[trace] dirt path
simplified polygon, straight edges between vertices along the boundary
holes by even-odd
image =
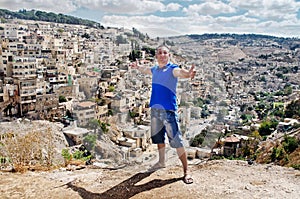
[[[174,165],[157,171],[152,173],[145,172],[145,166],[141,165],[137,165],[116,170],[86,168],[81,170],[69,171],[63,169],[50,172],[28,172],[24,174],[10,173],[0,173],[1,194],[1,198],[14,199],[27,198],[51,198],[60,199],[71,198],[76,199],[82,198],[86,199],[99,198],[103,199],[110,198],[116,199],[120,198],[124,199],[157,198],[187,198],[192,199],[207,198],[211,199],[216,198],[225,198],[232,199],[237,198],[251,199],[255,198],[260,199],[294,199],[299,198],[300,188],[300,171],[288,168],[271,165],[261,165],[259,164],[249,165],[244,161],[215,160],[206,162],[196,165],[190,165],[191,173],[194,179],[194,183],[189,185],[185,184],[182,180],[182,170],[179,164]]]

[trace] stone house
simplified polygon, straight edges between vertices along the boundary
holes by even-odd
[[[131,157],[137,157],[141,155],[143,151],[147,149],[151,146],[150,131],[150,126],[138,125],[140,126],[133,127],[129,127],[125,129],[123,129],[123,136],[117,139],[117,143],[123,147],[124,147],[128,148],[126,150]]]
[[[241,140],[238,138],[232,135],[233,136],[226,137],[224,141],[222,142],[224,142],[223,151],[223,155],[226,157],[232,156],[237,157],[239,155],[241,146]]]
[[[88,136],[89,130],[86,130],[88,129],[78,127],[76,121],[74,121],[72,125],[69,126],[62,129],[63,132],[66,136],[70,147],[71,146],[83,144],[83,139],[87,134]]]
[[[81,102],[77,103],[79,104],[74,104],[73,109],[73,116],[74,120],[76,120],[78,124],[78,126],[84,126],[88,125],[89,121],[90,121],[96,118],[96,103],[94,102],[88,101],[85,101]]]

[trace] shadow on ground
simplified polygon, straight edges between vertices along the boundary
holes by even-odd
[[[102,193],[95,193],[88,191],[84,188],[73,185],[72,182],[66,183],[67,187],[79,193],[80,196],[85,199],[95,199],[99,198],[104,199],[113,199],[111,198],[118,199],[128,199],[134,196],[135,195],[145,191],[148,191],[152,189],[162,187],[169,184],[182,180],[182,178],[173,178],[165,180],[155,179],[141,185],[135,185],[136,183],[149,176],[154,172],[146,172],[144,173],[138,173],[126,180],[106,191]]]

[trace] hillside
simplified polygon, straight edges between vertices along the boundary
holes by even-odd
[[[167,147],[167,168],[153,172],[147,172],[147,169],[157,161],[157,154],[156,150],[150,150],[146,152],[143,157],[134,158],[130,158],[130,161],[123,161],[115,162],[109,159],[103,159],[96,161],[91,165],[86,165],[79,161],[74,161],[66,167],[58,166],[48,171],[41,171],[34,167],[24,172],[0,172],[0,184],[1,198],[19,199],[24,198],[28,199],[33,198],[55,198],[59,199],[70,198],[83,198],[87,199],[98,198],[105,199],[112,198],[116,199],[143,198],[187,198],[192,199],[207,198],[211,199],[216,198],[249,198],[296,199],[300,191],[300,171],[292,168],[284,167],[272,164],[260,164],[256,162],[249,165],[247,161],[229,160],[217,160],[197,159],[189,160],[189,170],[194,180],[194,184],[186,185],[182,180],[182,170],[180,162],[177,157],[175,150]],[[59,126],[54,125],[49,122],[43,121],[38,122],[32,121],[24,121],[11,124],[7,123],[1,125],[1,130],[6,131],[9,129],[13,132],[21,129],[24,131],[37,131],[44,132],[45,136],[51,131],[54,135],[53,139],[56,152],[60,153],[66,144]],[[112,153],[114,149],[101,142],[99,146],[106,149],[106,151]],[[59,154],[54,155],[53,159],[58,159]],[[29,145],[19,143],[24,147]]]
[[[14,18],[28,20],[40,21],[44,21],[58,23],[73,24],[80,25],[84,25],[90,27],[98,28],[102,28],[103,30],[103,26],[99,23],[93,21],[75,17],[67,15],[61,14],[56,14],[52,12],[47,12],[35,10],[32,10],[28,11],[24,9],[25,10],[20,10],[16,12],[11,11],[4,9],[0,9],[0,18],[9,19]]]

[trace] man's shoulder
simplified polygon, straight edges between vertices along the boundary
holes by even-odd
[[[178,65],[171,62],[169,62],[168,65],[170,68],[178,68],[179,66]]]

